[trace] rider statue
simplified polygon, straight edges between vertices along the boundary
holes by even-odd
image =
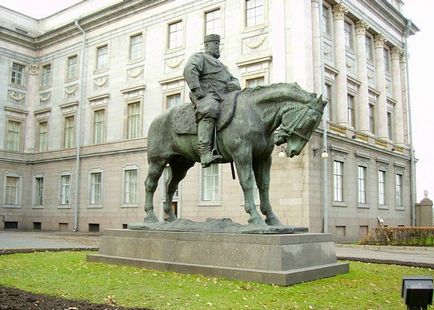
[[[217,163],[222,157],[212,152],[212,143],[215,125],[220,113],[220,104],[229,92],[240,90],[240,86],[239,82],[218,59],[220,56],[220,36],[216,34],[205,35],[204,42],[205,50],[194,54],[190,57],[184,69],[184,77],[191,91],[190,96],[196,110],[195,114],[198,125],[198,148],[200,155],[200,160],[203,167],[207,167],[214,163]]]

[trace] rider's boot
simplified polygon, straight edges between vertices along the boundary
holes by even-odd
[[[208,167],[212,164],[216,163],[223,158],[222,156],[213,154],[211,148],[212,150],[212,139],[214,130],[215,122],[212,118],[205,118],[198,122],[198,149],[200,154],[200,158],[202,167]]]

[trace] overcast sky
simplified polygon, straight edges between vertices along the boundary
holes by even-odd
[[[411,109],[413,125],[413,138],[414,146],[418,160],[417,167],[417,201],[422,200],[424,190],[428,190],[430,199],[434,199],[434,102],[432,91],[434,88],[433,78],[434,70],[434,20],[433,16],[434,8],[434,0],[406,0],[404,8],[405,15],[413,21],[421,29],[422,30],[408,40],[410,57],[409,61],[410,79]],[[41,0],[37,1],[19,0],[0,0],[0,5],[7,7],[36,18],[43,18],[76,3],[81,1],[75,0]]]

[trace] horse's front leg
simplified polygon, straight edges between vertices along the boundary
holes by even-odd
[[[269,225],[282,225],[280,221],[272,210],[269,198],[270,175],[270,171],[272,160],[271,154],[267,157],[254,160],[253,163],[253,169],[255,176],[257,186],[259,191],[260,201],[260,209],[262,213],[266,216],[265,222]]]
[[[253,180],[252,165],[251,158],[247,158],[243,157],[245,158],[236,159],[235,162],[240,185],[241,185],[243,191],[245,207],[245,211],[250,215],[248,222],[254,225],[265,225],[265,221],[263,219],[257,211],[256,206],[254,202],[253,185]]]
[[[154,210],[153,199],[155,191],[158,185],[158,181],[165,167],[166,163],[162,161],[161,162],[157,161],[150,161],[148,173],[145,183],[145,210],[147,214],[144,220],[146,222],[158,222],[158,219],[155,214]]]

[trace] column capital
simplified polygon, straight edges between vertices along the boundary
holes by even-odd
[[[339,3],[334,6],[333,7],[333,11],[334,19],[337,20],[343,20],[345,15],[348,11],[348,10],[343,4]]]
[[[391,49],[391,59],[394,60],[399,60],[403,54],[403,52],[402,48],[401,48],[397,46],[396,46]]]
[[[318,5],[319,4],[319,0],[312,0],[312,3],[314,3]]]
[[[379,34],[375,36],[374,41],[374,47],[377,48],[384,48],[384,44],[386,40],[384,36],[381,34]]]
[[[369,26],[367,22],[363,20],[360,20],[356,22],[356,34],[359,35],[365,35],[366,31],[369,27]]]

